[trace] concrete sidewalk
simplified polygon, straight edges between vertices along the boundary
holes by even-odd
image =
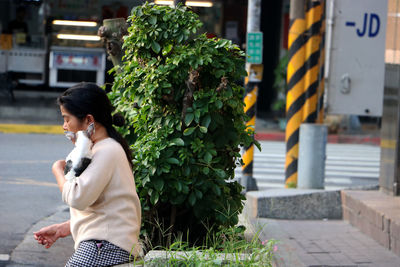
[[[276,239],[278,248],[276,255],[276,266],[296,267],[307,266],[343,266],[394,267],[400,266],[400,257],[389,251],[345,221],[339,220],[312,220],[308,221],[290,220],[281,220],[263,219],[259,218],[249,220],[254,232],[260,231],[259,240]]]
[[[377,190],[343,190],[339,191],[317,190],[285,189],[280,192],[273,190],[250,192],[246,194],[247,199],[244,211],[240,218],[247,228],[250,235],[258,235],[260,241],[274,239],[278,241],[275,266],[347,266],[363,266],[396,267],[400,266],[400,251],[398,241],[400,234],[399,197],[387,195]],[[336,207],[340,209],[340,214],[332,216],[323,211],[327,210],[331,213]],[[338,194],[339,202],[335,201],[333,197]],[[294,212],[305,216],[294,216]],[[263,212],[258,214],[259,205]],[[328,220],[322,218],[333,218]]]

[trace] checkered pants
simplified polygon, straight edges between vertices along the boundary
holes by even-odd
[[[107,241],[101,240],[90,240],[88,241],[84,241],[80,243],[78,248],[68,261],[65,267],[99,267],[112,266],[120,264],[127,263],[133,260],[133,254],[130,260],[130,253],[115,245]]]

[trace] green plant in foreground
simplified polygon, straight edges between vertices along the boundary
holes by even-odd
[[[233,181],[235,168],[241,164],[240,145],[249,145],[253,142],[252,129],[246,127],[244,122],[247,118],[243,110],[243,88],[237,84],[246,74],[244,66],[244,53],[229,40],[217,39],[208,39],[205,34],[195,35],[201,24],[196,15],[181,6],[174,8],[147,3],[134,9],[128,20],[130,24],[123,46],[125,51],[124,62],[121,72],[117,74],[109,96],[117,111],[124,115],[128,125],[119,129],[130,143],[133,151],[135,179],[143,210],[143,234],[155,244],[162,245],[168,244],[173,236],[183,235],[191,229],[190,243],[201,243],[207,231],[204,222],[211,226],[209,231],[217,231],[221,226],[230,227],[238,223],[238,214],[242,211],[244,198],[240,184]]]
[[[266,240],[260,243],[259,240],[259,231],[250,242],[243,239],[243,227],[231,227],[226,228],[221,231],[208,236],[208,239],[215,240],[214,247],[190,247],[186,242],[180,241],[174,242],[169,248],[165,249],[168,260],[159,258],[159,262],[153,261],[150,266],[272,266],[273,257],[277,249],[276,240]]]

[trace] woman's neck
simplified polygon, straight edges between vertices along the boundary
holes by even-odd
[[[106,128],[104,126],[97,124],[95,128],[95,132],[92,137],[91,139],[93,143],[94,144],[100,141],[109,137]]]

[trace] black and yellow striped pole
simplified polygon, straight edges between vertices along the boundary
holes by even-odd
[[[242,159],[244,164],[242,167],[242,173],[241,184],[244,188],[244,191],[253,191],[258,190],[258,187],[256,181],[253,176],[253,170],[254,148],[254,143],[249,146],[245,146],[243,149]],[[249,82],[249,78],[246,76],[245,83],[245,87],[246,91],[244,99],[245,106],[244,111],[249,118],[249,119],[246,123],[247,128],[255,128],[256,112],[256,107],[258,91],[258,87],[257,83]]]
[[[252,127],[255,131],[256,111],[256,107],[258,91],[258,83],[262,81],[262,75],[263,69],[262,60],[263,36],[260,31],[261,17],[261,0],[249,0],[248,3],[247,26],[246,55],[246,69],[249,76],[245,78],[245,88],[246,90],[244,100],[245,105],[244,110],[249,119],[246,123],[247,128]],[[253,144],[248,147],[244,147],[242,155],[242,159],[244,164],[242,167],[242,176],[239,183],[244,187],[244,192],[258,190],[257,183],[253,176],[254,145]]]
[[[303,122],[311,123],[315,123],[317,118],[318,89],[319,85],[320,59],[320,48],[321,39],[320,32],[322,20],[322,9],[320,1],[308,0],[306,4],[306,24],[305,53],[305,71],[304,98],[305,102],[304,103]]]
[[[287,123],[286,128],[286,133],[285,137],[286,145],[285,176],[285,187],[297,187],[297,166],[298,152],[299,130],[303,115],[303,106],[301,102],[301,98],[304,88],[304,80],[305,68],[304,64],[305,54],[305,48],[304,43],[306,26],[306,22],[304,14],[304,1],[299,1],[291,0],[290,18],[290,22],[288,38],[289,56],[289,60],[287,70],[287,81],[286,110]]]
[[[321,36],[320,49],[319,70],[319,78],[318,76],[319,84],[317,94],[318,99],[317,108],[317,123],[318,123],[322,124],[324,119],[324,89],[325,83],[324,85],[325,59],[325,15],[326,1],[321,1],[321,8],[322,12],[321,19],[320,38]]]
[[[323,91],[321,92],[320,74],[321,66],[320,55],[321,57],[321,27],[324,10],[320,0],[307,0],[306,2],[301,0],[291,0],[289,39],[289,59],[287,73],[287,80],[288,88],[286,102],[287,122],[285,139],[286,143],[285,182],[285,187],[297,187],[297,173],[299,142],[299,130],[301,122],[315,123],[320,116],[322,107]]]

